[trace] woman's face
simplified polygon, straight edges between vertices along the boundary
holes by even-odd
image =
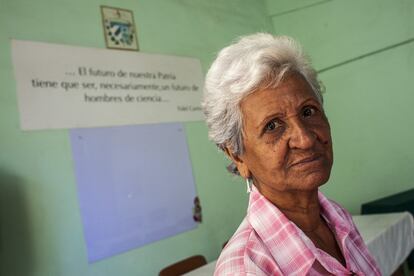
[[[249,95],[241,101],[241,108],[243,119],[243,133],[244,153],[234,159],[242,176],[253,178],[255,184],[265,196],[267,192],[300,191],[313,190],[326,182],[329,177],[333,161],[332,145],[330,133],[330,126],[322,108],[310,86],[300,74],[290,74],[275,88],[260,90]]]

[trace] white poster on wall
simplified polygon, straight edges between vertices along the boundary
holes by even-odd
[[[69,130],[76,179],[79,204],[89,262],[93,262],[196,228],[197,224],[195,217],[196,199],[196,190],[193,177],[190,157],[183,125],[179,123],[166,123],[149,125],[74,129]]]
[[[39,129],[74,128],[107,126],[203,120],[200,104],[202,91],[203,76],[199,60],[192,58],[112,50],[77,47],[28,41],[12,40],[12,53],[20,114],[21,128],[26,130]]]

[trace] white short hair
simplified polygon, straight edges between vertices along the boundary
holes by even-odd
[[[229,147],[236,155],[243,154],[242,117],[240,103],[243,98],[256,90],[266,88],[275,88],[287,73],[296,72],[303,76],[312,88],[318,100],[323,103],[321,84],[317,78],[317,74],[310,64],[309,60],[302,50],[301,46],[292,38],[285,36],[274,36],[263,32],[239,38],[235,43],[221,50],[208,71],[205,82],[204,95],[202,105],[209,131],[209,137],[220,148]]]

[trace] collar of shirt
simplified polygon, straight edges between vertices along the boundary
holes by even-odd
[[[335,259],[326,253],[318,249],[302,231],[292,222],[276,207],[269,201],[253,186],[250,196],[247,219],[269,250],[272,256],[285,275],[306,275],[313,265],[316,259],[329,273],[340,273],[345,275],[350,273],[350,267],[345,268]],[[346,262],[348,267],[349,253],[345,245],[345,241],[351,229],[345,220],[340,216],[335,208],[323,194],[319,192],[318,196],[321,206],[321,213],[329,225],[330,228],[335,232],[336,238],[339,243]]]

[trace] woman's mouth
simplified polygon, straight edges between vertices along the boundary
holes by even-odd
[[[307,165],[310,164],[321,161],[322,159],[322,155],[320,154],[315,154],[308,156],[295,161],[290,165],[290,167],[299,166]]]

